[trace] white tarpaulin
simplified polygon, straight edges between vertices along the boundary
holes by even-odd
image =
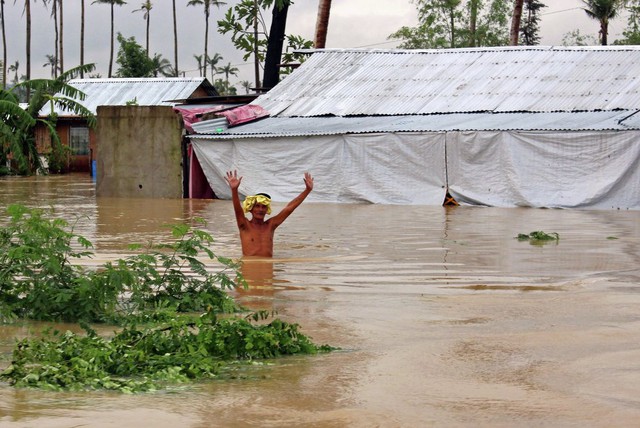
[[[192,139],[193,147],[211,187],[218,197],[228,199],[231,195],[224,177],[227,170],[237,169],[243,180],[239,190],[242,196],[263,192],[269,193],[274,201],[287,202],[304,190],[303,172],[310,172],[314,178],[314,189],[308,201],[349,203],[360,202],[417,205],[442,205],[446,191],[445,184],[444,133],[408,134],[389,134],[337,135],[302,137],[223,139]]]
[[[450,194],[459,202],[504,207],[523,206],[561,208],[640,209],[640,131],[558,132],[501,132],[453,132],[447,134],[447,170]]]
[[[442,205],[447,189],[459,203],[506,207],[522,206],[560,208],[640,209],[640,131],[467,131],[342,135],[298,137],[224,139],[192,139],[193,145],[210,185],[218,197],[229,198],[230,193],[223,174],[230,169],[237,169],[244,178],[239,192],[243,195],[264,192],[270,193],[275,201],[288,201],[303,189],[303,173],[308,170],[315,178],[315,188],[309,200],[324,202],[366,202],[388,204],[427,205]]]

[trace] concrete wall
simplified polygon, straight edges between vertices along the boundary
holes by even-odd
[[[96,195],[101,196],[122,197],[181,198],[183,193],[181,137],[182,129],[181,120],[171,107],[159,106],[101,106],[96,110],[98,119],[96,153],[97,164],[96,185]]]

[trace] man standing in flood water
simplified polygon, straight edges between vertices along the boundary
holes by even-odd
[[[226,172],[226,178],[232,193],[232,200],[236,219],[240,234],[243,256],[273,257],[273,239],[276,228],[281,225],[306,198],[313,189],[313,179],[307,171],[304,175],[305,190],[285,206],[277,215],[265,220],[265,216],[271,213],[271,200],[269,195],[262,193],[246,197],[241,205],[238,190],[243,176],[238,177],[237,170]],[[252,216],[251,221],[244,216],[249,211]]]

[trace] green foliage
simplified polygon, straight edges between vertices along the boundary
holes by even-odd
[[[159,74],[166,77],[171,77],[177,75],[173,67],[168,59],[162,58],[161,54],[156,53],[151,59],[152,65],[152,73],[153,77],[158,77],[158,73]]]
[[[627,21],[627,26],[623,32],[624,38],[615,41],[614,44],[619,45],[640,45],[640,6],[636,5],[630,5],[628,8],[629,15]]]
[[[243,60],[247,61],[251,55],[257,55],[259,62],[264,63],[269,36],[264,16],[271,7],[281,7],[285,2],[294,3],[288,0],[242,0],[232,8],[228,9],[223,19],[217,21],[219,34],[231,34],[231,41],[237,50],[244,52]],[[302,47],[312,47],[313,43],[299,36],[286,35],[287,44],[285,51],[292,51]],[[291,54],[283,54],[283,63],[289,62],[292,58],[296,58],[300,62],[304,60],[304,56]],[[254,29],[254,17],[257,17],[258,24],[257,39]]]
[[[608,45],[608,29],[610,20],[616,17],[630,0],[582,0],[584,7],[582,8],[589,17],[599,22],[600,28],[599,34],[600,40],[600,44],[604,45]]]
[[[214,254],[209,247],[213,242],[211,235],[204,231],[193,229],[186,225],[171,225],[174,242],[147,246],[142,253],[119,261],[115,264],[108,263],[105,270],[101,273],[107,285],[115,279],[124,282],[132,296],[122,308],[129,314],[169,307],[177,312],[191,312],[209,310],[228,313],[239,309],[223,290],[235,288],[236,284],[226,271],[231,270],[237,276],[238,264],[229,259]],[[215,273],[210,273],[205,264],[197,257],[203,253],[208,259],[217,261],[223,269]]]
[[[137,247],[144,252],[106,265],[99,270],[88,270],[70,263],[71,258],[92,257],[91,242],[65,229],[69,226],[65,220],[46,218],[44,210],[12,205],[7,208],[10,220],[8,225],[0,229],[0,313],[4,318],[19,317],[55,321],[118,322],[132,315],[144,319],[149,317],[148,312],[161,310],[169,313],[210,310],[230,312],[238,309],[237,304],[222,290],[236,286],[227,271],[231,270],[237,275],[237,264],[230,260],[216,255],[208,248],[214,239],[206,232],[192,229],[185,225],[172,225],[173,243]],[[213,273],[207,271],[205,264],[198,257],[203,254],[220,265],[222,270]],[[73,249],[79,244],[80,250]]]
[[[218,78],[213,83],[213,85],[218,93],[218,94],[223,95],[237,95],[237,88],[234,86],[229,84],[229,81],[224,79]]]
[[[140,46],[136,41],[134,37],[126,38],[120,33],[117,33],[117,40],[120,45],[117,55],[116,62],[119,66],[116,75],[119,77],[153,77],[156,70],[156,65],[153,60],[149,58],[144,47]]]
[[[299,326],[275,318],[266,324],[271,315],[263,311],[241,318],[228,315],[219,318],[218,314],[236,312],[241,309],[223,290],[237,286],[224,270],[231,269],[242,283],[237,264],[212,252],[209,247],[214,240],[208,233],[185,225],[171,225],[172,243],[132,247],[145,251],[95,270],[87,270],[70,263],[71,259],[91,256],[91,242],[67,229],[70,225],[64,220],[44,216],[53,213],[12,204],[7,210],[10,217],[8,225],[0,229],[0,318],[7,320],[24,317],[42,320],[80,321],[86,335],[58,331],[48,332],[42,337],[21,339],[15,346],[10,366],[0,374],[0,378],[15,386],[59,390],[109,389],[128,393],[155,390],[168,384],[210,378],[221,375],[238,361],[248,361],[298,354],[311,354],[333,350],[328,346],[318,346],[298,330]],[[98,336],[85,322],[119,321],[124,327],[110,339]],[[224,268],[211,274],[200,257],[202,253]]]
[[[520,28],[519,44],[528,46],[540,44],[540,26],[539,28],[541,10],[547,6],[539,0],[524,1],[524,8]]]
[[[135,326],[124,328],[111,339],[102,338],[86,326],[87,335],[56,331],[42,338],[24,339],[19,342],[14,350],[12,363],[0,376],[14,386],[61,390],[109,389],[124,392],[134,392],[155,390],[167,384],[215,377],[230,369],[236,361],[247,361],[297,354],[313,354],[330,351],[331,347],[314,345],[307,337],[299,332],[297,324],[291,324],[277,319],[268,324],[258,325],[241,318],[218,319],[211,311],[196,319],[175,319],[164,326],[140,329]]]
[[[258,0],[255,4],[253,0],[243,0],[233,7],[227,10],[224,19],[217,21],[219,33],[224,34],[230,33],[232,42],[238,50],[245,52],[243,58],[245,61],[253,54],[256,41],[258,49],[257,54],[260,62],[264,61],[264,57],[266,50],[268,36],[266,24],[261,11],[265,8],[263,0]],[[259,25],[258,33],[256,38],[254,32],[254,17],[256,17]]]
[[[555,232],[547,233],[543,231],[534,231],[528,234],[518,234],[516,238],[520,241],[528,241],[534,245],[540,245],[552,241],[559,242],[559,234]]]
[[[286,50],[283,54],[282,61],[283,64],[300,63],[304,62],[308,56],[303,53],[297,53],[296,51],[313,48],[313,41],[304,39],[303,37],[292,35],[286,35],[287,45]],[[286,75],[291,73],[294,70],[290,68],[281,68],[281,75]]]
[[[0,90],[0,115],[2,119],[0,123],[0,161],[3,162],[12,155],[17,174],[28,175],[38,172],[47,173],[41,162],[35,141],[35,127],[38,122],[47,129],[52,140],[52,152],[56,152],[59,148],[59,137],[55,129],[56,115],[52,113],[56,107],[86,118],[90,126],[95,126],[95,116],[79,102],[85,99],[85,94],[66,83],[79,75],[81,71],[87,73],[94,70],[94,64],[88,64],[67,71],[55,79],[35,79],[18,83],[8,90]],[[30,93],[29,102],[26,109],[21,108],[19,93]],[[41,111],[48,106],[50,114],[46,117],[41,116]]]
[[[18,205],[12,205],[7,208],[10,219],[9,225],[0,229],[0,312],[5,318],[14,316],[31,318],[41,320],[47,319],[58,320],[95,319],[99,311],[100,302],[109,291],[93,289],[88,283],[81,269],[69,263],[69,259],[89,256],[89,252],[83,250],[77,251],[71,245],[72,239],[76,238],[79,245],[85,250],[91,246],[89,242],[64,229],[69,225],[63,219],[46,219],[42,210],[34,210]]]
[[[509,41],[509,30],[508,25],[511,12],[511,4],[502,0],[467,0],[416,0],[419,24],[417,27],[402,27],[397,31],[389,36],[389,39],[403,40],[399,48],[410,49],[455,48],[479,46],[500,46],[507,45]]]
[[[564,34],[562,40],[562,46],[593,46],[598,44],[596,36],[589,34],[584,34],[578,29],[577,29]]]

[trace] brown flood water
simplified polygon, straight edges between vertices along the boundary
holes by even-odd
[[[284,358],[248,370],[244,379],[187,384],[167,392],[133,395],[95,392],[61,393],[16,389],[0,383],[0,427],[267,427],[300,426],[326,427],[491,426],[607,427],[640,425],[640,211],[578,211],[517,208],[443,207],[320,204],[306,203],[276,232],[275,259],[247,261],[244,272],[254,286],[237,296],[251,308],[277,310],[281,318],[295,322],[317,342],[342,347],[342,351],[320,356]],[[216,241],[215,252],[238,259],[241,250],[229,201],[95,199],[92,182],[83,176],[0,179],[0,206],[15,202],[54,207],[63,217],[82,216],[76,230],[94,243],[97,255],[95,263],[124,254],[127,243],[163,239],[167,233],[161,225],[195,217],[205,218]],[[6,366],[13,338],[40,330],[40,324],[0,325],[0,366]],[[515,235],[536,230],[560,233],[560,242],[538,246],[515,240]]]

